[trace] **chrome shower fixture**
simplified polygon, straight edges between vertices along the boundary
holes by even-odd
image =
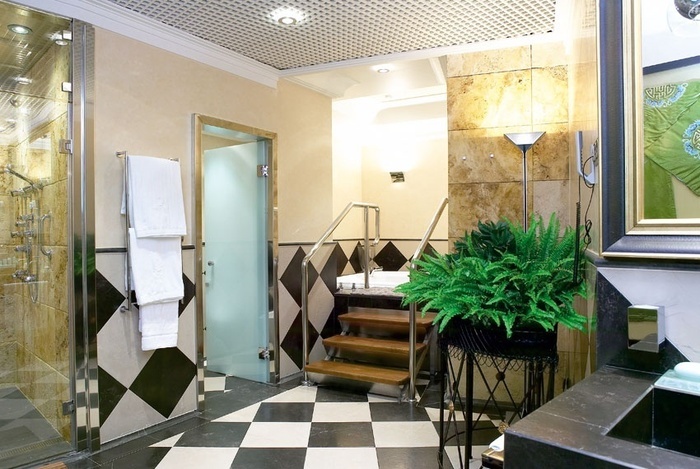
[[[29,187],[20,189],[15,191],[11,191],[11,195],[15,196],[20,195],[31,190],[40,190],[43,188],[43,184],[40,182],[36,182],[26,176],[19,173],[13,169],[11,164],[7,164],[2,168],[2,172],[13,175],[26,182],[30,185]]]

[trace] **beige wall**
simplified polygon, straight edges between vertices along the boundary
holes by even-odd
[[[333,172],[334,216],[339,215],[349,202],[363,202],[377,204],[380,208],[380,233],[382,239],[421,239],[442,199],[447,198],[447,138],[444,118],[424,118],[410,107],[401,110],[402,122],[366,123],[367,115],[354,117],[334,112]],[[362,210],[354,209],[334,233],[334,239],[354,239],[363,237],[363,223]],[[447,239],[447,213],[445,212],[435,230],[431,239]],[[389,171],[404,171],[405,183],[392,183]],[[374,236],[374,220],[373,213],[370,217],[370,237]],[[410,120],[404,116],[414,114],[416,119]]]
[[[114,156],[116,151],[127,150],[130,154],[180,158],[183,175],[188,228],[185,244],[193,244],[192,179],[192,113],[198,113],[277,133],[278,139],[277,153],[278,167],[278,221],[280,242],[315,240],[330,222],[332,216],[331,139],[331,110],[329,98],[282,80],[276,90],[99,28],[96,33],[95,68],[95,145],[96,237],[97,247],[124,247],[123,222],[120,216],[122,162]]]
[[[390,141],[385,144],[365,147],[362,156],[362,186],[364,199],[379,204],[381,211],[381,238],[386,239],[421,239],[442,199],[447,196],[447,139],[419,139],[409,142]],[[447,212],[444,212],[432,238],[446,239],[447,230]],[[405,177],[405,183],[392,183],[389,170],[403,170]],[[398,163],[393,163],[393,159],[399,159]],[[398,155],[391,155],[392,151]]]

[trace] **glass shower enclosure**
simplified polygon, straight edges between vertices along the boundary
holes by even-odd
[[[71,21],[0,1],[0,98],[0,467],[12,467],[72,450],[72,425],[70,412],[65,412],[64,403],[71,401],[69,276],[73,270],[69,263],[69,171],[70,155],[61,150],[69,134],[71,63]]]

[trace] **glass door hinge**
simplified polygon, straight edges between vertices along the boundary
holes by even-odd
[[[72,152],[72,140],[70,139],[61,139],[59,142],[59,153],[66,154],[71,154]]]
[[[269,169],[268,165],[258,165],[257,168],[257,173],[258,177],[268,177],[269,175]]]
[[[69,400],[62,403],[62,411],[64,416],[73,414],[75,411],[75,403],[73,400]]]

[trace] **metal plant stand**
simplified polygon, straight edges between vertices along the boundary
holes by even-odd
[[[442,366],[440,417],[440,443],[438,456],[439,467],[443,467],[444,450],[447,442],[456,437],[460,469],[468,465],[476,424],[486,412],[489,406],[495,408],[502,421],[509,425],[517,419],[522,418],[551,399],[554,392],[554,375],[558,359],[556,344],[556,332],[530,331],[523,333],[515,332],[511,339],[505,338],[505,331],[485,330],[466,324],[461,327],[453,328],[439,336]],[[506,380],[506,372],[524,372],[523,399],[516,401]],[[473,400],[475,370],[487,389],[488,399],[476,409]],[[489,382],[483,369],[490,366],[496,369],[496,383]],[[462,433],[457,428],[457,414],[461,410],[467,427]],[[503,389],[510,400],[504,403],[496,402],[496,391]],[[461,449],[461,437],[464,437],[464,454]],[[465,389],[464,396],[460,390],[463,379]],[[445,410],[449,416],[445,421]]]

